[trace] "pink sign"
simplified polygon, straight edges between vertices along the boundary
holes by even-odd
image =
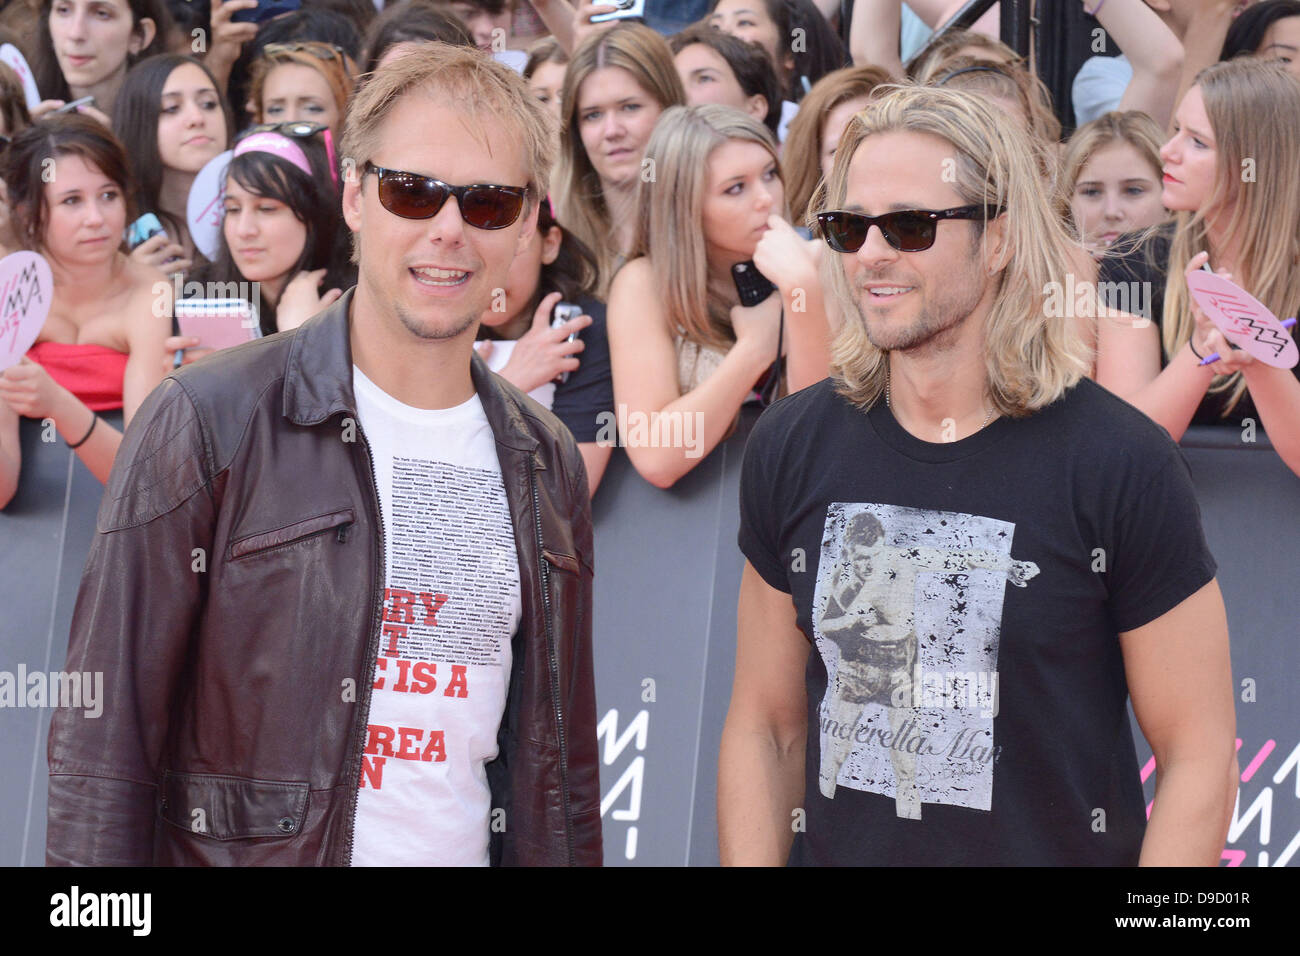
[[[48,263],[38,254],[28,251],[20,251],[0,259],[0,372],[17,364],[36,340],[50,309],[52,293],[52,274]]]
[[[1210,272],[1194,271],[1186,277],[1190,291],[1203,312],[1220,330],[1228,341],[1246,351],[1256,359],[1270,366],[1290,369],[1300,363],[1300,350],[1287,330],[1265,306],[1234,283]]]

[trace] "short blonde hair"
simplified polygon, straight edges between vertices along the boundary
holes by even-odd
[[[379,148],[382,126],[400,98],[417,91],[440,94],[440,99],[481,120],[481,126],[504,127],[515,135],[523,148],[527,173],[528,204],[536,204],[546,196],[555,155],[553,120],[528,89],[525,81],[515,71],[474,48],[430,41],[370,74],[349,105],[340,151],[344,167],[351,166],[355,176]]]

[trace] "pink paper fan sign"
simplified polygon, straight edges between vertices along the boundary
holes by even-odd
[[[1201,270],[1187,275],[1189,289],[1204,313],[1220,330],[1228,341],[1246,351],[1256,359],[1273,367],[1290,369],[1300,363],[1300,350],[1286,328],[1265,306],[1236,284],[1216,274]]]
[[[187,206],[187,223],[191,237],[198,251],[210,260],[215,259],[219,250],[223,213],[222,208],[226,176],[233,154],[233,150],[227,150],[207,162],[196,176],[188,195]]]
[[[0,371],[18,364],[36,340],[48,314],[52,298],[52,274],[48,263],[38,254],[28,251],[19,251],[0,259]]]
[[[30,67],[20,50],[11,43],[5,43],[0,46],[0,61],[11,68],[17,75],[23,86],[25,101],[29,110],[33,109],[42,101]]]

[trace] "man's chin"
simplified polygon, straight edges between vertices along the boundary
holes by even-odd
[[[466,316],[446,317],[425,317],[411,313],[399,306],[395,311],[404,328],[414,336],[425,341],[442,341],[455,339],[464,335],[472,326],[476,326],[479,320],[479,313],[475,312]]]

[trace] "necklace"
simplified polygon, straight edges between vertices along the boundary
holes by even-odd
[[[890,385],[891,381],[890,369],[887,364],[886,371],[886,381],[885,396],[887,408],[892,410]],[[988,425],[994,411],[990,408],[987,413],[985,418],[978,430],[982,430]]]

